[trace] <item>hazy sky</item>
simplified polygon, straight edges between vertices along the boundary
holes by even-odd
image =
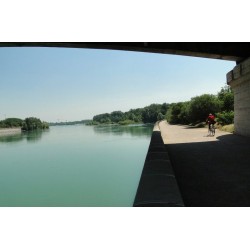
[[[139,108],[155,103],[186,101],[195,96],[206,93],[216,94],[226,83],[226,73],[233,69],[236,62],[182,56],[148,53],[105,50],[57,48],[0,48],[0,120],[10,117],[24,118],[34,116],[46,121],[69,121],[87,119],[91,119],[94,115],[107,112],[109,113],[116,110],[127,111],[132,108]]]

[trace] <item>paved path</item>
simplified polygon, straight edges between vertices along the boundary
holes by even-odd
[[[176,177],[184,202],[186,206],[238,206],[250,206],[250,138],[234,135],[229,133],[216,130],[216,135],[213,137],[207,137],[207,128],[190,128],[186,126],[170,125],[165,122],[161,122],[159,126],[160,128],[162,137],[170,157]]]

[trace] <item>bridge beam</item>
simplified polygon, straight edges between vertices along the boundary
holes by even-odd
[[[234,94],[234,111],[235,115],[234,120],[235,129],[235,133],[241,135],[246,136],[250,136],[250,56],[249,58],[245,60],[236,66],[234,68],[232,71],[228,72],[227,77],[227,84],[231,86],[233,90]]]
[[[239,63],[250,56],[250,48],[249,43],[245,43],[241,42],[239,43],[217,42],[210,43],[194,42],[0,42],[0,48],[3,47],[52,47],[75,48],[83,48],[102,49],[106,49],[119,50],[144,52],[153,53],[158,53],[189,56],[208,58],[227,60],[235,61]]]

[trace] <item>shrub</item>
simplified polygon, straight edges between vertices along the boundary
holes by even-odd
[[[90,120],[92,121],[89,121],[85,124],[89,126],[92,125],[99,125],[100,123],[96,121]]]
[[[217,113],[216,116],[216,122],[217,122],[222,125],[226,125],[234,123],[234,112],[232,111],[222,111],[224,112]]]
[[[49,129],[49,124],[48,123],[43,121],[42,124],[42,129]]]
[[[131,120],[126,120],[122,121],[119,121],[118,124],[121,125],[125,125],[134,124],[135,122]]]
[[[229,133],[234,133],[234,124],[229,124],[231,125],[226,125],[221,128],[222,131],[231,132]]]

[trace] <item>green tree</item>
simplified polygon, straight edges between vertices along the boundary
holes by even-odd
[[[152,104],[148,106],[143,109],[142,114],[142,121],[145,123],[153,123],[157,121],[158,119],[158,114],[161,113],[161,106],[163,105],[157,104]]]
[[[217,113],[216,116],[216,120],[219,124],[224,125],[233,124],[234,122],[234,111],[224,111],[220,113]]]
[[[30,118],[26,118],[23,123],[22,125],[22,129],[24,130],[33,131],[31,130],[43,129],[43,125],[40,119],[33,117],[28,117]]]
[[[42,122],[42,129],[49,129],[49,123],[45,122]]]
[[[174,103],[170,105],[170,107],[167,112],[166,118],[169,123],[176,124],[180,123],[184,124],[188,122],[187,115],[187,107],[188,103],[186,102],[177,102],[179,103]]]
[[[143,109],[141,108],[137,108],[139,109],[131,109],[126,113],[127,119],[131,120],[135,122],[142,122],[142,113]]]
[[[110,114],[108,113],[103,113],[105,114],[100,114],[93,117],[93,121],[95,122],[102,123],[111,123]]]
[[[110,118],[113,123],[119,123],[117,122],[122,121],[126,119],[126,118],[123,112],[119,111],[114,111],[110,114]]]
[[[192,98],[190,102],[189,107],[188,113],[189,119],[191,123],[195,123],[205,121],[209,113],[213,113],[214,114],[220,111],[221,109],[221,103],[217,97],[217,96],[209,94],[203,94],[203,95]]]
[[[218,91],[218,98],[221,102],[221,110],[224,111],[233,111],[234,109],[234,95],[232,90],[230,86],[227,85],[222,88],[221,89],[219,93]]]
[[[170,104],[164,103],[163,103],[161,107],[161,112],[163,115],[167,115],[166,114],[170,106]]]
[[[23,122],[23,120],[18,118],[8,118],[0,122],[0,127],[7,128],[17,127],[21,127]]]
[[[159,121],[164,120],[164,115],[160,112],[159,114],[158,112],[157,119]]]

